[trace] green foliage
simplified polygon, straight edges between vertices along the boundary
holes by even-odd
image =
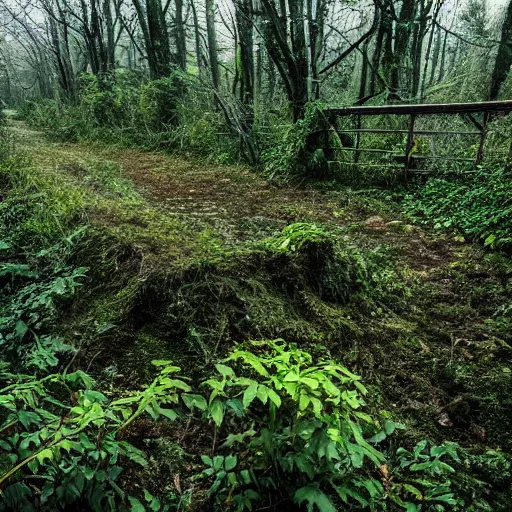
[[[167,126],[176,125],[178,120],[177,108],[176,104],[179,97],[183,95],[185,86],[185,78],[176,72],[171,77],[149,82],[141,86],[140,101],[140,110],[144,115],[144,122],[149,130],[160,131]]]
[[[305,271],[308,284],[323,298],[344,303],[365,283],[367,278],[365,262],[360,252],[354,248],[341,241],[339,235],[329,232],[315,224],[305,223],[295,223],[284,228],[282,232],[264,242],[265,246],[275,252],[287,255],[295,265],[300,265]]]
[[[115,78],[109,74],[95,76],[87,73],[80,76],[78,82],[78,97],[75,104],[59,104],[52,100],[27,101],[19,108],[19,114],[29,125],[44,129],[47,136],[54,140],[69,142],[92,141],[107,142],[128,146],[137,146],[149,149],[179,150],[223,162],[232,161],[238,159],[238,142],[236,138],[219,138],[218,133],[229,131],[225,121],[211,104],[212,93],[196,81],[176,71],[169,77],[143,83],[134,74],[117,72]]]
[[[317,132],[325,127],[325,119],[321,105],[317,103],[309,103],[306,107],[304,117],[295,123],[284,126],[275,127],[275,137],[273,145],[262,153],[262,161],[266,174],[271,178],[293,179],[307,177],[321,177],[326,171],[327,163],[322,151],[312,145],[312,140]]]
[[[459,450],[462,462],[461,467],[466,471],[459,471],[453,478],[459,495],[463,497],[469,505],[466,510],[470,512],[484,512],[505,511],[510,508],[510,490],[512,486],[512,456],[508,453],[490,449],[485,451],[471,452],[467,450]]]
[[[191,389],[184,381],[172,376],[181,370],[167,362],[154,362],[160,368],[159,376],[144,390],[120,397],[109,397],[94,389],[94,382],[83,372],[52,374],[39,380],[29,375],[14,375],[2,370],[0,377],[3,387],[0,395],[0,431],[3,435],[0,444],[2,448],[0,484],[4,489],[0,510],[18,509],[27,510],[56,510],[62,507],[87,503],[89,509],[95,511],[114,511],[127,508],[137,500],[128,495],[120,488],[119,477],[123,470],[121,463],[129,461],[142,466],[146,464],[146,454],[120,438],[120,433],[144,413],[156,420],[160,418],[177,419],[178,413],[171,405],[178,403],[178,393]],[[150,510],[160,510],[159,500],[155,498],[151,500]],[[42,483],[39,489],[29,483],[34,480]]]
[[[382,484],[370,476],[369,469],[384,462],[384,456],[372,446],[370,436],[382,431],[379,425],[364,409],[367,391],[357,376],[333,361],[315,362],[309,353],[277,340],[250,343],[250,350],[239,349],[234,351],[224,363],[216,365],[219,376],[203,383],[210,391],[207,404],[202,402],[199,406],[218,428],[229,425],[229,432],[221,451],[226,454],[212,458],[204,457],[207,468],[202,475],[212,480],[209,493],[214,496],[220,511],[231,499],[238,510],[251,510],[252,502],[268,499],[268,494],[280,493],[281,499],[307,503],[310,511],[315,503],[321,512],[335,510],[332,499],[349,504],[369,504],[373,498],[382,493]],[[395,425],[389,423],[388,434],[394,430]]]
[[[422,441],[415,446],[412,452],[400,447],[396,452],[398,467],[396,471],[398,477],[394,480],[389,477],[389,499],[393,502],[404,508],[409,512],[416,512],[421,510],[434,511],[446,510],[464,504],[461,500],[457,499],[452,488],[453,484],[451,480],[456,471],[452,464],[460,461],[457,452],[458,446],[452,443],[447,443],[441,446],[434,446],[428,447],[427,441]],[[450,464],[446,461],[451,459]]]
[[[253,510],[269,502],[302,504],[308,511],[331,512],[348,506],[352,510],[384,510],[431,511],[455,510],[464,503],[455,496],[451,478],[455,470],[448,460],[459,462],[456,445],[450,443],[428,449],[426,440],[420,443],[410,452],[401,448],[387,456],[374,447],[403,426],[385,418],[379,419],[370,414],[364,397],[369,393],[358,376],[332,360],[315,360],[311,354],[281,340],[253,342],[234,350],[228,358],[216,366],[218,376],[203,383],[209,390],[208,401],[199,395],[190,396],[187,405],[201,410],[219,432],[225,432],[226,439],[214,456],[202,456],[205,468],[198,478],[209,480],[210,486],[208,493],[214,502],[216,511],[231,507],[236,511]]]
[[[470,178],[456,180],[440,179],[431,179],[406,198],[405,211],[415,221],[431,225],[438,229],[446,229],[458,232],[464,237],[473,240],[479,241],[488,247],[509,250],[512,246],[512,229],[510,221],[512,214],[512,186],[509,174],[502,169],[492,171],[481,168]]]

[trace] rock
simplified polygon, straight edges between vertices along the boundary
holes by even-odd
[[[446,412],[442,412],[439,416],[438,418],[438,422],[441,426],[446,427],[453,427],[453,423],[450,418]]]
[[[373,216],[369,218],[364,222],[364,223],[366,227],[374,229],[383,229],[387,226],[383,218],[379,216]]]

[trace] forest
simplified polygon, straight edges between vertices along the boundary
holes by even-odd
[[[0,512],[335,512],[340,511],[411,512],[509,512],[512,489],[512,0],[0,0]]]

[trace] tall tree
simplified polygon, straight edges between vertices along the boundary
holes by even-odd
[[[509,73],[512,62],[512,0],[510,0],[506,9],[505,16],[502,26],[500,42],[493,70],[492,73],[488,99],[495,100],[498,98],[501,88]]]
[[[208,51],[212,83],[214,88],[218,89],[220,85],[220,77],[217,44],[217,39],[215,23],[215,15],[216,9],[215,0],[206,0],[205,8],[206,10],[206,22],[208,46]]]
[[[151,79],[157,79],[169,76],[172,68],[172,64],[170,44],[164,10],[160,0],[146,0],[145,5],[141,4],[141,0],[132,0],[134,6],[136,11],[143,37]]]
[[[184,0],[175,0],[175,27],[174,32],[175,36],[176,56],[176,61],[178,66],[182,71],[186,70],[187,57],[186,34],[184,16],[183,10],[184,4]]]

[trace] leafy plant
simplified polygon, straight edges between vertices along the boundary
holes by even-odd
[[[510,220],[512,213],[512,187],[509,175],[502,169],[492,170],[481,168],[470,178],[449,180],[445,179],[431,178],[427,183],[416,190],[414,194],[407,196],[405,203],[405,211],[414,221],[432,225],[436,229],[455,231],[466,238],[478,241],[488,247],[509,250],[512,245],[512,230]]]
[[[298,265],[305,269],[308,285],[313,287],[324,299],[348,303],[349,297],[367,282],[366,264],[360,252],[356,249],[344,243],[336,233],[329,232],[319,226],[309,223],[295,223],[286,227],[278,234],[264,242],[265,247],[278,254],[287,255],[293,264]]]
[[[315,362],[310,354],[280,340],[250,343],[251,350],[236,349],[226,361],[240,368],[240,376],[231,365],[217,364],[218,378],[209,379],[204,385],[210,389],[208,404],[201,405],[217,429],[231,425],[222,449],[226,455],[202,459],[208,466],[202,475],[214,478],[210,492],[221,507],[232,501],[238,510],[250,510],[253,501],[261,501],[263,494],[274,493],[283,499],[306,504],[311,511],[315,505],[322,512],[336,511],[333,500],[367,506],[383,492],[382,484],[371,475],[371,470],[384,462],[384,455],[373,447],[371,436],[378,433],[381,441],[398,426],[390,421],[385,430],[364,410],[367,391],[358,377],[342,366],[331,361]]]
[[[321,129],[325,129],[325,121],[322,106],[314,101],[306,105],[304,117],[296,122],[285,127],[281,125],[275,135],[277,139],[272,147],[262,152],[262,161],[265,171],[269,178],[280,177],[286,179],[302,178],[306,176],[319,175],[323,174],[327,165],[323,151],[311,144],[312,137]]]
[[[428,442],[424,440],[417,444],[411,452],[401,447],[396,452],[398,467],[394,470],[397,477],[395,483],[392,476],[387,474],[385,484],[389,498],[394,503],[404,508],[409,512],[418,512],[422,510],[441,511],[463,505],[463,502],[456,497],[451,479],[456,470],[447,460],[453,463],[461,463],[457,453],[458,447],[455,443],[446,443],[441,446],[428,446]]]
[[[126,494],[120,487],[119,478],[123,470],[121,463],[125,460],[142,466],[147,463],[144,453],[120,438],[120,434],[144,413],[156,420],[160,418],[177,419],[179,412],[172,406],[178,404],[180,393],[191,389],[184,381],[173,376],[181,369],[166,361],[155,361],[160,373],[152,384],[143,390],[119,397],[108,397],[95,389],[93,380],[82,372],[53,374],[39,380],[29,375],[13,375],[4,370],[0,374],[0,379],[4,386],[0,393],[1,448],[4,452],[0,460],[0,487],[4,488],[2,510],[9,507],[26,510],[51,510],[85,501],[92,511],[119,510],[119,504],[137,503],[137,499]],[[159,499],[153,498],[149,510],[160,510]]]

